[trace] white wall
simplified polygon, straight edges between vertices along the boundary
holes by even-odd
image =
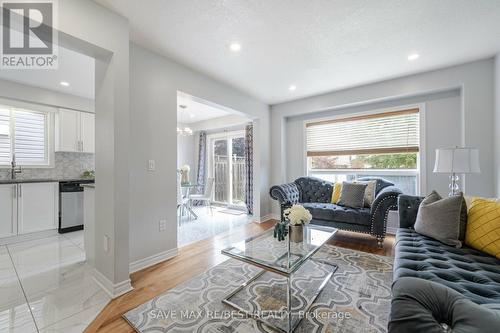
[[[451,91],[409,98],[398,99],[393,101],[374,103],[331,111],[315,113],[292,117],[286,119],[286,132],[294,135],[287,135],[286,146],[286,155],[288,160],[305,162],[305,150],[304,145],[305,141],[304,122],[311,119],[332,117],[338,115],[345,115],[362,112],[395,108],[413,105],[423,106],[425,123],[421,127],[425,132],[426,140],[421,148],[423,153],[426,153],[425,166],[426,176],[422,188],[423,192],[434,189],[443,194],[448,194],[448,179],[446,175],[432,173],[435,149],[439,147],[450,147],[461,144],[460,129],[462,125],[460,114],[461,97],[460,90],[456,89]],[[287,170],[287,181],[290,182],[303,175],[307,172],[305,163],[289,163]]]
[[[94,100],[74,95],[67,94],[37,87],[18,83],[6,80],[0,79],[0,97],[39,104],[47,106],[64,108],[90,112],[94,112]]]
[[[256,175],[254,192],[261,194],[255,209],[258,217],[269,213],[268,199],[269,141],[269,109],[267,105],[231,87],[183,66],[132,43],[130,49],[131,152],[131,156],[130,193],[130,257],[132,262],[177,248],[176,193],[176,157],[177,90],[244,113],[253,118],[257,126],[255,148],[258,152],[254,171]],[[168,219],[168,232],[158,233],[158,224],[160,219]],[[156,172],[147,172],[147,159],[156,159]]]
[[[495,136],[494,140],[495,144],[495,168],[496,172],[495,176],[496,182],[496,197],[500,197],[500,52],[495,59],[495,131]]]
[[[177,169],[184,165],[189,165],[191,169],[190,176],[192,182],[196,174],[196,167],[195,162],[196,158],[195,153],[196,149],[195,148],[197,144],[199,135],[197,132],[192,135],[188,136],[177,136]]]
[[[239,115],[229,115],[227,116],[219,117],[193,123],[189,124],[190,128],[195,131],[200,131],[205,130],[203,131],[215,130],[244,125],[252,121],[250,119]]]
[[[129,156],[130,152],[129,137],[129,30],[128,20],[91,1],[65,0],[59,2],[59,41],[65,47],[96,57],[95,107],[96,117],[96,150],[95,158],[96,170],[96,204],[95,208],[96,234],[96,269],[99,275],[112,291],[123,292],[130,288],[129,269],[129,227]],[[109,237],[109,251],[104,251],[104,236]]]
[[[493,122],[494,114],[493,110],[494,98],[493,90],[494,74],[494,59],[488,59],[462,65],[362,86],[275,105],[271,109],[271,153],[273,157],[272,172],[272,184],[282,183],[288,180],[289,165],[297,163],[288,159],[285,141],[297,134],[287,132],[287,118],[329,110],[340,110],[357,106],[393,101],[404,98],[429,95],[438,92],[460,89],[460,101],[458,105],[456,100],[449,99],[435,102],[431,105],[431,113],[436,116],[435,121],[443,122],[443,126],[448,126],[449,119],[442,118],[440,113],[433,112],[432,108],[441,109],[459,107],[454,116],[461,118],[460,127],[449,133],[453,137],[445,138],[446,133],[440,138],[456,142],[457,132],[460,138],[460,144],[480,148],[480,154],[481,174],[467,175],[464,181],[465,191],[472,195],[479,195],[490,196],[494,194],[495,187],[492,181],[494,177],[494,139]],[[441,186],[436,181],[443,182],[430,174],[427,182]],[[433,163],[433,151],[427,151],[428,166]],[[440,136],[441,133],[426,133],[431,138]],[[273,202],[273,212],[278,213],[278,206]]]

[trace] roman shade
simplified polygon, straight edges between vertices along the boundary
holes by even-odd
[[[419,109],[403,110],[337,119],[306,123],[307,151],[307,156],[327,156],[350,155],[377,154],[408,153],[419,151]]]

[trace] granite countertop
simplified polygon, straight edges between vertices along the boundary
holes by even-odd
[[[0,184],[9,184],[26,183],[30,183],[49,182],[54,182],[75,181],[87,181],[91,180],[94,181],[94,179],[90,178],[85,178],[81,177],[83,178],[58,178],[38,179],[0,179]]]

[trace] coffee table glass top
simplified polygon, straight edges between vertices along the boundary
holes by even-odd
[[[222,253],[229,256],[255,265],[282,275],[290,275],[295,271],[338,231],[337,229],[309,224],[303,227],[303,241],[298,243],[290,242],[288,235],[282,242],[273,237],[273,228],[259,235],[240,242],[234,243],[229,247],[223,250]]]

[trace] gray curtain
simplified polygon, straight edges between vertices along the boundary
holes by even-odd
[[[207,157],[206,146],[207,148],[206,141],[206,132],[202,131],[199,134],[199,142],[198,161],[197,180],[197,184],[203,185],[197,188],[196,193],[200,194],[204,193],[204,187],[206,179],[206,171],[207,173],[206,166]],[[193,201],[193,205],[200,205],[203,203],[199,201]]]
[[[248,213],[249,214],[253,214],[253,124],[250,124],[245,127],[245,155],[246,177],[245,191],[246,191],[245,195],[246,199],[245,201]]]

